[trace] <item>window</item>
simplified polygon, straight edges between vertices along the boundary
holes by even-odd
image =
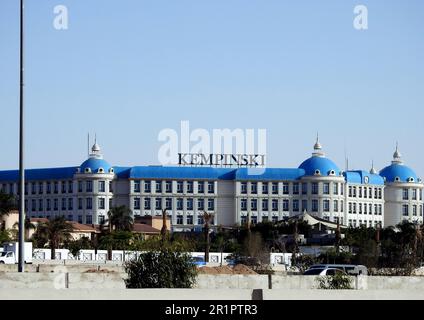
[[[413,205],[413,216],[417,216],[417,205]]]
[[[302,200],[302,212],[306,210],[307,212],[308,208],[308,204],[307,200]]]
[[[204,224],[204,220],[203,216],[199,215],[197,219],[198,226],[199,225],[203,225]]]
[[[67,218],[68,221],[73,221],[73,215],[68,215]]]
[[[177,198],[177,210],[183,210],[183,198]]]
[[[25,195],[29,194],[28,193],[28,183],[25,183],[24,190]]]
[[[417,189],[412,189],[412,200],[417,200]]]
[[[369,213],[371,216],[372,212],[372,204],[369,204]]]
[[[73,182],[72,181],[68,181],[68,193],[73,193]]]
[[[272,218],[272,222],[275,223],[277,223],[279,219],[278,216],[273,216]]]
[[[46,210],[49,211],[51,210],[51,200],[49,199],[47,199],[46,204]]]
[[[63,181],[61,183],[61,191],[62,195],[64,193],[66,193],[66,183],[67,182]]]
[[[278,183],[272,183],[272,194],[278,194]]]
[[[340,202],[340,212],[342,212],[343,214],[344,210],[344,202],[342,199]]]
[[[262,199],[262,209],[263,211],[267,211],[269,210],[268,205],[268,199]]]
[[[160,181],[156,181],[156,193],[162,193],[162,182]]]
[[[262,194],[268,194],[269,190],[268,187],[268,183],[263,183],[262,186]]]
[[[40,198],[38,202],[39,206],[39,211],[43,211],[43,200],[41,199]]]
[[[330,201],[328,200],[324,200],[323,203],[323,211],[325,212],[329,212],[330,210]]]
[[[355,203],[353,203],[353,213],[356,214],[357,213],[357,209],[356,211],[357,207],[357,204]]]
[[[338,195],[339,191],[338,193],[339,187],[338,183],[333,183],[333,193],[334,195]]]
[[[302,194],[305,195],[307,194],[307,183],[302,183]]]
[[[362,214],[362,203],[359,203],[359,214]]]
[[[86,224],[92,224],[92,215],[87,215],[86,218]]]
[[[294,183],[293,186],[293,194],[299,194],[299,183]]]
[[[197,206],[198,206],[198,210],[204,210],[204,199],[198,199]]]
[[[83,199],[82,198],[78,198],[78,209],[81,210],[83,209]]]
[[[368,208],[367,204],[364,204],[363,209],[364,210],[364,214],[367,214],[367,208]]]
[[[323,194],[327,195],[330,194],[330,184],[328,183],[324,183],[323,186]]]
[[[241,199],[241,209],[242,211],[246,211],[247,209],[247,199]]]
[[[78,192],[83,192],[83,182],[82,181],[78,181]]]
[[[247,217],[245,216],[241,216],[241,224],[244,225],[247,223]]]
[[[262,218],[262,222],[265,223],[269,222],[268,221],[268,217],[267,216],[263,216]]]
[[[359,190],[359,198],[362,198],[362,188],[360,185]]]
[[[56,180],[54,183],[54,193],[57,194],[58,192],[59,186],[58,188],[58,183]]]
[[[68,198],[68,210],[73,210],[73,198]]]
[[[241,185],[241,194],[247,194],[247,184],[246,182],[242,182]]]
[[[208,210],[215,210],[215,206],[214,203],[215,205],[214,199],[208,199]]]
[[[193,193],[194,188],[193,187],[193,181],[188,181],[187,184],[187,193]]]
[[[214,182],[208,182],[208,193],[210,194],[215,193],[214,188]]]
[[[380,187],[378,190],[378,199],[382,199],[382,190]]]
[[[31,209],[32,211],[36,211],[36,201],[37,200],[33,199],[31,201]]]
[[[371,199],[372,199],[372,190],[371,186],[368,190],[368,198]]]
[[[165,206],[166,210],[172,210],[172,198],[166,198],[165,201]]]
[[[408,216],[409,214],[409,206],[405,204],[402,206],[402,210],[403,216]]]
[[[78,223],[81,223],[82,225],[83,221],[83,216],[82,215],[78,215]]]
[[[58,210],[58,199],[54,199],[54,203],[53,201],[54,205],[53,207],[55,212],[56,211]]]
[[[100,215],[99,214],[98,219],[99,224],[104,224],[105,220],[105,216],[104,215]]]
[[[289,184],[287,183],[283,183],[283,194],[285,195],[289,194]]]
[[[66,198],[62,198],[61,201],[61,210],[66,210]]]
[[[140,181],[134,181],[134,192],[136,193],[140,192]]]
[[[317,212],[318,210],[318,200],[314,199],[313,201],[312,199],[312,210],[313,212]]]
[[[177,219],[176,223],[179,225],[182,225],[183,223],[183,216],[181,215],[177,215]]]
[[[378,207],[379,211],[379,215],[382,215],[382,204],[379,204]]]
[[[113,191],[113,185],[112,181],[109,181],[109,192],[112,193]]]
[[[364,191],[363,196],[365,198],[367,198],[368,192],[367,190],[369,189],[366,187],[364,187]]]
[[[172,181],[166,181],[165,188],[166,188],[165,192],[166,190],[166,193],[172,193]]]
[[[251,216],[251,224],[257,224],[257,216]]]
[[[252,182],[251,185],[251,193],[253,194],[257,194],[257,184],[256,182]]]
[[[92,192],[92,182],[93,181],[90,180],[86,181],[86,192]]]
[[[177,193],[183,193],[183,181],[178,181],[177,184]]]
[[[348,191],[349,198],[350,197],[354,196],[353,195],[352,188],[352,186],[349,186]]]
[[[36,183],[34,182],[32,183],[31,184],[31,192],[32,194],[36,194]]]
[[[316,195],[317,193],[318,195],[318,183],[312,183],[312,194]]]
[[[199,181],[198,184],[198,193],[203,194],[204,192],[204,183],[203,181]]]
[[[111,199],[110,197],[108,201],[109,209],[113,207],[112,203],[113,201],[112,197]]]
[[[39,189],[38,192],[39,194],[43,194],[44,192],[44,185],[41,181],[38,185]]]
[[[189,215],[186,217],[187,223],[189,225],[193,225],[193,216]]]
[[[338,200],[334,200],[333,203],[333,210],[334,212],[338,212],[339,211],[338,208]]]
[[[294,212],[298,212],[299,210],[299,201],[300,200],[297,199],[293,200],[293,210]]]
[[[353,213],[352,207],[352,203],[350,202],[349,202],[348,206],[349,210],[348,208],[348,213],[351,214]]]
[[[192,198],[188,198],[187,201],[187,210],[193,210],[193,200]]]
[[[151,198],[145,198],[144,201],[144,209],[147,210],[151,210]]]
[[[144,184],[144,193],[150,193],[151,191],[151,181],[145,181]]]
[[[160,198],[155,198],[155,209],[157,210],[161,210],[162,208],[162,199]]]
[[[374,214],[377,215],[378,213],[378,205],[376,204],[374,204]]]
[[[105,192],[105,181],[99,181],[99,192]]]
[[[47,185],[46,190],[47,188],[46,193],[49,194],[51,193],[51,183],[49,182],[47,182],[46,187]]]
[[[9,184],[9,193],[12,194],[14,193],[14,184]]]
[[[273,199],[272,202],[272,211],[278,211],[278,201],[277,199]]]
[[[92,198],[86,198],[86,209],[92,209]]]
[[[289,201],[288,199],[284,199],[282,204],[283,206],[283,211],[289,211]]]
[[[105,198],[99,198],[99,209],[100,209],[104,210],[105,208]],[[135,207],[135,209],[140,209],[140,198],[136,198],[134,199],[138,199],[138,208]]]
[[[351,188],[353,189],[353,197],[356,197],[357,195],[357,191],[356,193],[357,188],[355,187]]]
[[[251,210],[253,211],[257,211],[257,199],[251,199]]]

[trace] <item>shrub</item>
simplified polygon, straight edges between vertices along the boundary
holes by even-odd
[[[352,280],[348,275],[342,274],[340,273],[333,276],[321,276],[317,277],[316,281],[318,282],[318,289],[353,289],[352,284]]]
[[[157,250],[141,253],[138,258],[125,263],[124,267],[129,277],[125,281],[127,288],[190,288],[195,284],[197,275],[197,269],[191,255],[173,246],[163,245]]]

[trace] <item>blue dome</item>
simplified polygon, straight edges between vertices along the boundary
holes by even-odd
[[[98,173],[99,169],[102,168],[106,174],[107,173],[108,173],[111,168],[112,168],[110,164],[106,161],[102,159],[93,158],[89,158],[81,164],[80,168],[80,172],[85,173],[87,168],[91,169],[91,173]]]
[[[409,167],[402,164],[393,164],[391,165],[386,167],[380,171],[380,175],[386,178],[386,182],[408,182],[409,178],[413,178],[416,183],[418,179],[416,173],[410,168]],[[398,179],[400,180],[396,180],[396,177],[400,178]]]
[[[316,170],[319,170],[321,176],[327,176],[332,175],[330,171],[334,171],[334,175],[339,176],[340,174],[340,170],[336,164],[331,160],[327,158],[323,157],[313,156],[312,157],[304,161],[299,167],[301,169],[305,170],[305,175],[308,176],[312,176],[316,174]]]

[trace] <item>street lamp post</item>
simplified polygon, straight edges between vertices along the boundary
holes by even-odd
[[[18,272],[24,272],[24,232],[25,210],[25,191],[24,193],[25,185],[24,162],[24,91],[24,46],[24,0],[20,0],[20,117],[19,140],[19,176],[20,174],[19,186],[19,249]]]

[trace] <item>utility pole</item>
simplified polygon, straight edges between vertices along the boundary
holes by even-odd
[[[25,231],[24,227],[25,223],[25,194],[24,189],[25,189],[24,154],[24,57],[24,0],[20,0],[20,117],[19,140],[19,173],[20,177],[19,184],[19,249],[18,272],[24,272],[24,235]]]

